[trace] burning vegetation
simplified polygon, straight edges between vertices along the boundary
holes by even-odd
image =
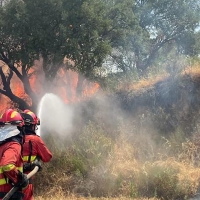
[[[35,60],[35,64],[29,71],[28,76],[30,85],[33,92],[35,93],[38,100],[39,101],[46,92],[51,92],[57,95],[66,103],[72,103],[93,95],[93,94],[97,92],[99,88],[99,84],[94,82],[89,81],[84,78],[83,79],[82,89],[79,93],[77,90],[77,85],[80,77],[77,72],[73,71],[69,69],[68,70],[61,68],[60,69],[54,79],[52,83],[45,80],[45,76],[43,72],[41,62]],[[32,100],[25,90],[22,82],[14,73],[10,81],[10,88],[13,94],[23,100],[31,107],[32,105]],[[8,99],[5,95],[1,94],[1,102],[0,111],[3,112],[7,108],[19,106],[15,103]],[[2,62],[0,64],[3,65],[3,70],[8,78],[11,72],[7,66]],[[4,86],[5,85],[1,84],[1,90],[4,91]]]

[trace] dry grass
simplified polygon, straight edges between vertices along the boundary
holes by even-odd
[[[194,195],[199,187],[200,173],[200,169],[187,162],[182,162],[178,161],[173,157],[169,157],[161,160],[141,162],[135,156],[137,148],[129,143],[124,137],[120,137],[120,139],[116,141],[107,158],[104,162],[92,167],[92,169],[88,174],[87,178],[79,177],[74,178],[70,175],[64,175],[62,167],[56,171],[49,173],[44,167],[42,183],[39,188],[43,187],[43,192],[41,191],[36,195],[36,200],[62,200],[66,199],[79,200],[104,200],[109,199],[116,200],[127,200],[131,199],[144,200],[149,199],[144,197],[148,197],[152,200],[160,199],[164,195],[168,195],[167,199],[172,199],[189,197]],[[49,176],[50,173],[52,179],[43,181],[45,177]],[[45,188],[41,185],[45,182]],[[108,198],[104,197],[108,195]]]
[[[35,200],[133,200],[133,198],[119,197],[117,198],[94,198],[90,197],[92,198],[79,197],[67,196],[65,197],[61,196],[57,196],[57,195],[54,197],[36,197]],[[160,199],[152,198],[141,198],[137,199],[139,198],[135,199],[134,197],[135,200],[158,200]]]
[[[143,89],[144,88],[148,88],[154,86],[157,82],[165,80],[169,75],[170,74],[164,73],[166,74],[159,75],[153,78],[152,77],[140,79],[139,81],[132,81],[132,83],[128,82],[127,84],[125,81],[119,86],[119,90],[122,89],[130,90],[139,91]]]
[[[121,197],[111,198],[110,197],[106,198],[102,197],[103,198],[86,197],[78,197],[75,195],[65,195],[58,190],[56,194],[53,196],[45,196],[47,197],[41,196],[37,196],[36,195],[35,200],[133,200],[133,198]],[[154,198],[134,198],[136,200],[158,200],[160,199]]]
[[[57,197],[57,195],[53,197],[40,197],[40,196],[35,198],[35,200],[133,200],[133,198],[119,197],[117,198],[94,198],[90,197],[88,198],[82,197],[66,196],[67,197],[60,196],[58,195]],[[152,198],[141,198],[137,199],[139,198],[135,199],[134,197],[135,200],[158,200],[160,199]]]
[[[138,81],[132,81],[131,83],[129,79],[128,82],[124,81],[124,82],[120,84],[119,89],[123,89],[136,91],[136,92],[141,90],[145,88],[149,88],[154,86],[157,82],[163,81],[170,76],[170,74],[166,72],[163,72],[163,73],[156,75],[150,75],[146,78],[143,78]],[[183,75],[190,75],[191,77],[195,77],[200,76],[200,67],[199,63],[197,63],[190,66],[189,66],[183,69],[181,73]]]
[[[189,74],[193,76],[194,75],[200,75],[200,65],[198,64],[194,64],[194,65],[186,67],[182,72],[182,74]]]
[[[86,177],[76,173],[74,178],[74,174],[66,175],[63,170],[66,164],[65,160],[61,160],[65,165],[60,167],[57,171],[53,171],[52,179],[43,181],[49,186],[44,189],[45,196],[42,192],[37,193],[36,200],[62,200],[66,199],[79,200],[127,200],[131,199],[142,200],[158,200],[160,198],[169,200],[176,199],[185,199],[195,195],[200,185],[200,168],[194,164],[195,156],[200,152],[193,148],[194,141],[183,143],[179,141],[173,141],[178,149],[175,153],[173,150],[173,145],[166,146],[162,146],[161,153],[155,145],[147,141],[146,137],[151,135],[149,128],[146,136],[145,129],[141,129],[141,134],[146,140],[142,140],[141,136],[133,136],[131,142],[127,140],[127,136],[126,132],[129,133],[130,139],[137,131],[137,123],[134,127],[133,120],[129,129],[125,125],[120,132],[125,135],[111,142],[110,142],[102,130],[96,130],[95,126],[91,126],[86,129],[86,134],[81,138],[80,143],[73,151],[84,153],[87,163],[90,162]],[[159,82],[169,76],[165,74],[152,79],[143,79],[128,86],[129,89],[139,91],[148,87],[153,87],[155,83]],[[191,74],[192,78],[200,75],[200,68],[197,66],[192,68],[191,67],[184,70],[183,75]],[[48,170],[43,170],[44,177],[48,175]],[[96,158],[104,160],[102,162],[96,162]],[[171,150],[175,154],[166,155]],[[179,155],[175,155],[178,151]],[[140,198],[142,197],[150,197],[148,198]],[[100,145],[98,147],[97,141]],[[59,159],[65,159],[63,157]],[[199,146],[199,141],[197,146]]]

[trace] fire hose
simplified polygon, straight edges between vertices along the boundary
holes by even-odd
[[[13,188],[6,194],[2,200],[9,200],[11,197],[19,188],[18,186],[13,186],[15,187],[11,187]],[[27,178],[29,179],[38,172],[39,168],[40,167],[36,166],[35,167],[28,175],[27,173]]]

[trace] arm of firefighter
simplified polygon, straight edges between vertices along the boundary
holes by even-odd
[[[28,172],[32,171],[35,167],[36,166],[38,166],[39,170],[37,171],[41,171],[42,169],[42,162],[39,160],[42,160],[38,157],[36,157],[35,160],[30,163],[28,163],[28,162],[23,164],[23,172]]]
[[[45,144],[41,138],[41,137],[38,136],[37,139],[36,143],[37,147],[38,156],[40,157],[43,162],[49,162],[51,160],[52,156],[52,154]]]
[[[2,169],[5,176],[11,180],[13,184],[17,184],[19,180],[19,176],[17,175],[19,175],[19,171],[18,170],[14,164],[10,164],[3,166]]]
[[[15,183],[15,186],[18,187],[23,190],[24,189],[28,186],[29,182],[27,175],[19,171],[18,177],[18,181],[16,185]]]
[[[18,182],[18,170],[22,171],[22,169],[16,167],[16,163],[17,163],[19,158],[21,155],[21,145],[19,143],[15,142],[12,142],[8,143],[6,151],[4,153],[3,157],[1,159],[1,163],[3,163],[2,170],[3,174],[7,177],[15,184]]]
[[[24,174],[18,170],[17,169],[13,164],[8,165],[4,166],[3,167],[3,168],[5,176],[9,178],[12,184],[14,184],[14,185],[19,187],[23,189],[24,188],[29,184],[29,182],[26,174]]]
[[[18,186],[13,186],[15,187],[11,187],[13,188],[6,194],[2,200],[9,200],[11,197],[19,188]],[[33,175],[37,173],[38,169],[39,169],[37,165],[27,176],[27,179],[30,179]]]

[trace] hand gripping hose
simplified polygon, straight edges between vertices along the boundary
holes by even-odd
[[[15,187],[11,187],[13,188],[6,194],[2,200],[9,200],[11,197],[19,188],[18,186],[13,186]],[[40,167],[36,166],[35,167],[28,175],[27,173],[27,177],[29,180],[32,176],[38,172],[39,168]]]

